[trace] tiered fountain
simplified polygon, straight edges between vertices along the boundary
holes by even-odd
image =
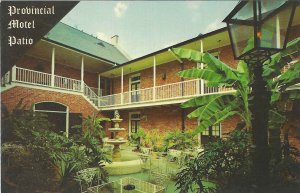
[[[112,161],[115,162],[121,161],[121,158],[120,145],[126,143],[127,141],[122,138],[118,137],[118,132],[126,130],[123,128],[119,128],[119,123],[124,119],[120,119],[120,114],[119,116],[118,110],[115,110],[114,114],[114,118],[110,120],[114,123],[114,128],[109,128],[108,130],[113,133],[113,139],[111,139],[107,140],[107,143],[113,145]]]
[[[126,130],[123,128],[119,128],[119,124],[122,120],[117,110],[114,113],[114,118],[110,120],[114,123],[114,128],[109,128],[108,130],[113,133],[113,138],[108,140],[107,139],[107,143],[113,145],[112,162],[110,163],[106,163],[105,166],[106,171],[111,175],[121,175],[135,173],[140,172],[142,168],[141,163],[142,163],[139,157],[134,152],[123,149],[124,154],[122,157],[121,154],[120,145],[125,143],[128,141],[120,137],[118,137],[118,132]]]

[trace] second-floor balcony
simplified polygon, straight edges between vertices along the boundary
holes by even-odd
[[[172,104],[181,103],[193,97],[198,96],[204,95],[222,93],[231,92],[235,91],[231,88],[219,87],[207,87],[203,81],[199,79],[194,79],[192,80],[182,81],[180,82],[169,84],[153,87],[142,89],[129,91],[121,93],[110,95],[100,97],[100,108],[103,110],[108,110],[129,108],[147,106],[157,105]]]
[[[65,91],[75,93],[82,93],[86,97],[97,107],[99,106],[99,98],[98,93],[100,93],[97,88],[91,87],[89,86],[83,81],[66,77],[56,75],[33,70],[14,66],[11,70],[6,73],[1,79],[1,86],[3,87],[12,83],[18,83],[35,86],[36,87],[41,87],[55,89],[58,91]]]

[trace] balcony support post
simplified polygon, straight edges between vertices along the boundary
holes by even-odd
[[[121,104],[123,104],[123,99],[124,85],[123,86],[124,80],[124,76],[123,78],[124,74],[124,70],[122,66],[121,71]]]
[[[152,96],[154,102],[156,99],[156,58],[154,55],[153,64],[153,98]]]
[[[12,72],[10,73],[12,73],[11,77],[11,81],[16,81],[16,66],[15,64],[12,68]]]
[[[82,55],[81,60],[81,91],[84,92],[84,58]]]
[[[68,139],[69,135],[69,107],[67,107],[66,112],[66,136]]]
[[[54,87],[55,81],[54,73],[55,71],[55,49],[53,46],[52,50],[51,61],[51,87]]]
[[[102,75],[98,74],[98,94],[97,92],[98,96],[101,96],[102,95],[101,90],[101,76]]]
[[[201,79],[201,84],[200,89],[201,87],[200,94],[204,94],[204,81],[205,80]],[[200,52],[203,53],[203,42],[201,39],[200,44]],[[204,69],[204,65],[201,61],[200,66],[201,67],[199,68]]]
[[[98,98],[98,108],[100,105],[100,96],[102,96],[101,89],[101,77],[99,73],[98,76],[98,94],[97,92]]]

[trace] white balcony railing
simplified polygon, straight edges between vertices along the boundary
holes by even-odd
[[[137,90],[131,91],[100,97],[100,107],[111,107],[115,106],[133,104],[151,102],[157,102],[167,100],[185,99],[186,98],[208,94],[221,93],[234,91],[232,88],[218,87],[207,87],[204,83],[204,87],[205,88],[201,89],[201,80],[197,79],[193,79],[195,80],[191,80],[174,83],[160,86]]]
[[[40,86],[50,87],[55,88],[72,91],[81,92],[91,101],[97,106],[99,106],[99,98],[97,94],[87,85],[83,82],[83,83],[79,80],[74,79],[56,75],[52,76],[52,74],[27,69],[14,66],[12,69],[12,73],[11,81],[14,82],[18,82],[23,83]],[[10,78],[9,73],[3,77],[2,77],[1,81],[8,82]]]
[[[36,85],[47,86],[51,86],[51,74],[41,72],[27,69],[18,67],[16,67],[15,76],[15,81],[18,82],[28,83]],[[13,72],[14,74],[14,70],[13,68]]]
[[[81,91],[81,81],[79,80],[74,79],[60,76],[56,75],[54,77],[54,87],[64,89],[66,90]]]
[[[98,102],[100,101],[98,100],[99,98],[97,94],[87,85],[84,83],[84,88],[83,92],[84,90],[84,95],[88,97],[95,105],[96,103],[98,107],[99,106]]]

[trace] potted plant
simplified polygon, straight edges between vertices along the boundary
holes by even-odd
[[[143,128],[139,128],[136,133],[131,134],[131,137],[134,142],[135,143],[137,144],[137,148],[135,150],[139,152],[141,151],[141,142],[144,137],[145,139],[146,134],[144,129]]]

